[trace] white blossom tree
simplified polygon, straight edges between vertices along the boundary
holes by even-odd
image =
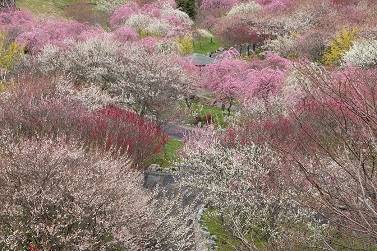
[[[221,218],[224,228],[240,243],[234,250],[259,250],[258,243],[263,243],[274,250],[293,248],[297,245],[309,244],[316,239],[315,235],[320,229],[312,216],[312,212],[301,207],[297,200],[297,194],[284,183],[283,174],[279,169],[280,161],[279,156],[266,146],[250,145],[243,146],[239,145],[230,147],[223,144],[219,137],[209,131],[192,134],[188,139],[184,152],[186,167],[182,171],[185,175],[184,183],[199,190],[205,191],[207,206],[217,211]],[[313,227],[314,231],[310,232],[307,228],[303,227],[298,231],[294,228],[301,224]],[[224,242],[229,242],[229,239],[220,239]]]
[[[56,141],[48,138],[32,139],[15,138],[3,132],[0,141],[0,249],[5,250],[75,250],[165,250],[192,250],[194,243],[193,220],[195,216],[195,208],[183,205],[178,195],[163,196],[160,191],[158,197],[142,187],[143,178],[141,174],[131,169],[127,158],[110,156],[99,152],[88,152],[76,141],[60,137]]]
[[[92,84],[97,85],[114,96],[118,97],[127,105],[132,106],[140,115],[152,115],[159,121],[167,110],[175,107],[176,101],[183,97],[189,93],[192,81],[191,77],[187,74],[177,62],[178,58],[173,54],[150,52],[143,48],[132,44],[120,44],[108,37],[96,38],[81,43],[75,44],[71,50],[65,52],[51,46],[47,46],[37,58],[33,65],[37,70],[45,74],[55,73],[60,74],[63,72],[79,84],[85,85]]]

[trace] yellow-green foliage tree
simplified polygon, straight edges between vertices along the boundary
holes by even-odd
[[[0,33],[0,66],[1,70],[8,70],[12,68],[17,61],[18,60],[19,60],[23,53],[23,49],[20,45],[15,42],[10,42],[10,43],[6,41],[6,34],[4,33]]]
[[[6,89],[6,87],[4,83],[2,82],[0,82],[0,93],[5,91]]]
[[[187,55],[192,53],[194,48],[193,45],[193,40],[191,36],[187,35],[182,37],[181,37],[177,39],[177,43],[178,47],[179,50],[182,55]]]
[[[328,48],[323,56],[323,62],[325,65],[329,65],[338,64],[340,61],[342,57],[351,47],[353,43],[357,37],[357,29],[353,28],[345,28],[340,31],[332,41],[330,44],[329,48]]]

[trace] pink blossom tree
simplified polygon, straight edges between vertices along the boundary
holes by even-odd
[[[215,16],[220,16],[224,14],[235,5],[240,1],[237,0],[203,0],[200,6],[200,9],[207,15],[209,14]]]
[[[32,52],[37,52],[41,50],[45,45],[50,44],[62,47],[69,45],[70,41],[84,40],[97,35],[103,34],[103,30],[99,28],[91,26],[74,21],[65,21],[50,20],[46,21],[36,22],[29,31],[26,31],[20,34],[16,39],[16,41],[25,46]]]

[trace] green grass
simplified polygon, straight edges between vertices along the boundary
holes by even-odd
[[[77,2],[77,0],[18,0],[16,3],[18,8],[29,10],[34,13],[36,14],[55,15],[61,16],[65,15],[63,10],[64,6]]]
[[[192,117],[190,123],[194,124],[195,120],[195,116],[199,115],[200,116],[202,117],[210,113],[213,119],[213,123],[216,127],[223,128],[227,127],[227,124],[225,120],[226,116],[228,116],[228,111],[222,109],[216,106],[212,106],[203,104],[198,102],[194,102],[190,108],[191,114],[192,112]]]
[[[220,41],[215,38],[212,39],[212,41],[208,38],[200,38],[202,39],[194,40],[193,44],[194,46],[194,52],[196,53],[207,54],[207,53],[215,51],[222,46],[220,42]]]
[[[215,237],[217,251],[235,251],[240,250],[241,246],[241,241],[237,239],[224,227],[221,216],[217,212],[217,210],[213,209],[207,209],[203,214],[201,220],[202,226],[206,228],[211,235]],[[357,250],[372,251],[377,251],[377,245],[373,244],[369,241],[356,238],[342,234],[335,229],[330,229],[328,233],[324,235],[329,237],[332,247],[339,251]],[[261,250],[267,250],[267,243],[260,239],[254,244]],[[303,231],[307,232],[306,225],[296,225],[298,231]],[[301,250],[303,247],[305,250],[312,251],[317,250],[316,248],[312,248],[306,247],[301,246],[301,248],[296,250]],[[321,242],[317,245],[320,246]]]
[[[209,209],[204,212],[201,220],[204,227],[207,228],[208,232],[213,236],[215,236],[216,240],[217,251],[230,251],[237,250],[235,247],[239,246],[240,242],[239,240],[233,238],[231,234],[223,227],[221,217],[217,214],[216,210],[210,209]]]
[[[149,163],[158,164],[162,167],[166,168],[172,165],[176,161],[178,160],[178,153],[179,149],[183,146],[183,142],[179,140],[174,138],[170,138],[166,144],[165,144],[162,152],[154,157]]]

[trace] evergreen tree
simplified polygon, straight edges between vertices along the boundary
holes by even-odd
[[[196,15],[196,4],[195,0],[176,0],[177,7],[188,14],[191,18],[194,18]]]

